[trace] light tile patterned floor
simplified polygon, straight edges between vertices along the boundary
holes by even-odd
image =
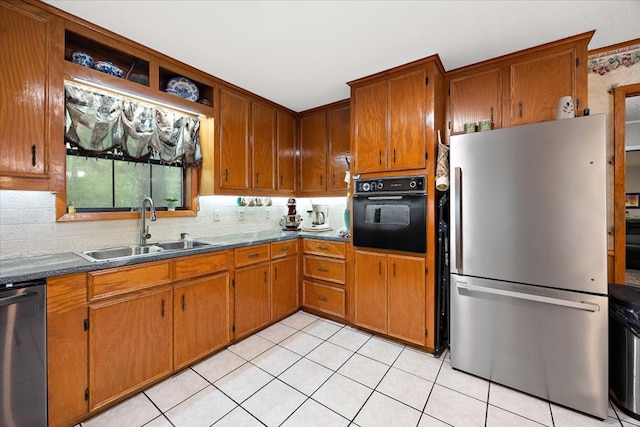
[[[640,427],[640,423],[610,405],[608,419],[603,422],[539,399],[452,369],[446,354],[439,359],[415,349],[300,311],[160,383],[80,425],[84,427],[122,427],[275,426],[362,426],[419,426],[546,426],[565,427],[588,426]]]

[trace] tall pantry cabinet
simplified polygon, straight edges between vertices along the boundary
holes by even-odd
[[[438,133],[445,131],[444,69],[437,54],[417,61],[350,82],[351,90],[351,108],[352,174],[369,178],[385,176],[426,175],[427,249],[425,254],[409,254],[373,249],[366,252],[356,250],[354,273],[355,299],[352,303],[357,325],[432,349],[435,344],[435,267],[436,201],[439,196],[435,189],[435,173]],[[380,295],[387,295],[389,287],[396,291],[394,280],[399,276],[396,259],[403,259],[410,256],[416,266],[416,272],[403,277],[402,283],[419,301],[412,308],[411,332],[405,333],[398,331],[408,325],[398,318],[397,298],[379,302],[374,321],[365,317],[365,306],[374,307],[367,300],[373,293],[372,282]],[[385,272],[390,268],[391,277]]]

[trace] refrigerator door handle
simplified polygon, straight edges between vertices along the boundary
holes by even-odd
[[[454,218],[455,224],[455,266],[459,273],[462,271],[462,210],[461,201],[462,197],[461,193],[462,189],[462,172],[460,167],[455,167],[455,174],[454,176],[455,182],[454,186],[455,190],[455,198],[454,202],[455,206]]]
[[[471,292],[484,293],[526,300],[566,307],[592,312],[600,311],[599,305],[587,302],[578,302],[536,295],[510,291],[499,289],[471,285],[464,282],[456,282],[456,287],[459,289],[466,290]]]

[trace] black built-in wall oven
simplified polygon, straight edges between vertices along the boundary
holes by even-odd
[[[426,253],[426,177],[422,175],[408,176],[354,179],[355,188],[353,200],[353,212],[352,229],[353,245],[357,247],[376,248],[421,253]]]

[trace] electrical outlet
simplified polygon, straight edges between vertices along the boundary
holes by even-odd
[[[213,218],[216,222],[220,221],[220,210],[214,210],[214,214]]]
[[[238,219],[239,221],[243,221],[244,219],[244,209],[239,209],[238,212]]]
[[[271,209],[267,208],[265,210],[265,219],[270,219],[270,210]]]

